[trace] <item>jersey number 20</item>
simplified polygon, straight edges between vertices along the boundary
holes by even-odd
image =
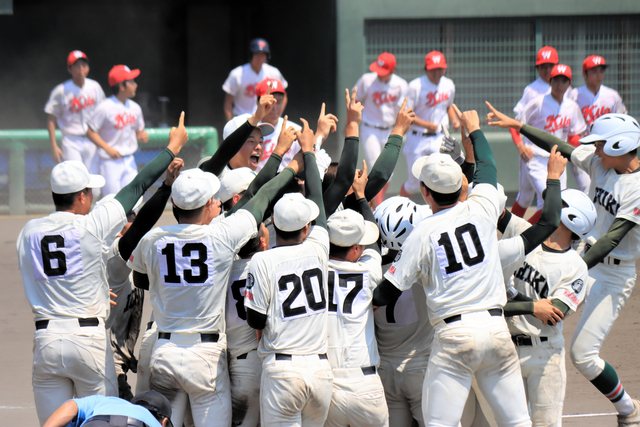
[[[282,314],[284,319],[314,314],[314,312],[325,310],[327,305],[323,284],[323,277],[322,271],[318,268],[307,270],[300,275],[294,273],[281,276],[278,280],[278,289],[282,299],[283,292],[286,292],[291,284],[293,287],[291,291],[282,302]],[[304,304],[296,306],[292,306],[304,288]],[[317,300],[316,295],[320,295],[320,300]]]

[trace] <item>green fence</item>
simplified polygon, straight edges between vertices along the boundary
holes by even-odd
[[[49,212],[53,209],[50,187],[50,170],[55,164],[51,158],[49,137],[47,130],[2,130],[0,134],[0,214],[17,214]],[[199,159],[213,154],[218,149],[218,133],[214,127],[188,127],[189,141],[179,155],[185,162],[185,168],[195,167]],[[134,155],[139,169],[167,145],[170,128],[148,128],[149,142],[145,144],[139,144],[139,151]],[[61,140],[61,133],[56,131],[57,139]]]

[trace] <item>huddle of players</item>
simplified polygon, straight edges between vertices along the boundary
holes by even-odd
[[[72,386],[51,383],[49,377],[62,374],[51,361],[68,351],[48,348],[53,339],[79,344],[89,329],[101,339],[108,295],[100,253],[111,246],[107,274],[113,271],[111,260],[134,271],[136,286],[150,290],[157,338],[150,355],[148,384],[170,398],[174,424],[181,425],[188,412],[196,425],[228,425],[233,423],[273,425],[409,425],[414,418],[419,425],[458,425],[475,375],[478,394],[484,396],[500,425],[530,425],[523,383],[525,377],[534,423],[544,425],[560,421],[564,387],[564,345],[560,328],[550,326],[575,309],[587,293],[605,294],[617,283],[618,311],[602,314],[601,298],[588,298],[580,323],[589,333],[574,335],[572,358],[581,371],[620,409],[619,425],[639,425],[638,407],[623,390],[612,368],[596,355],[636,280],[630,269],[638,255],[633,226],[639,217],[631,191],[639,135],[637,122],[627,116],[607,116],[595,123],[585,145],[577,149],[491,109],[490,124],[517,129],[531,141],[553,152],[548,163],[547,195],[539,223],[531,227],[505,212],[497,188],[495,164],[475,112],[453,112],[462,126],[466,157],[461,160],[459,142],[447,137],[440,153],[418,158],[411,171],[435,216],[420,222],[429,212],[405,199],[388,201],[375,210],[383,244],[393,251],[406,248],[389,267],[395,252],[382,259],[374,217],[367,203],[384,188],[395,165],[404,134],[415,124],[415,114],[402,105],[390,137],[367,179],[366,164],[351,183],[356,166],[359,127],[364,107],[347,95],[347,138],[333,183],[322,182],[315,158],[316,144],[333,128],[322,111],[316,136],[304,121],[303,130],[282,132],[270,158],[257,176],[232,165],[244,144],[229,144],[266,133],[257,126],[278,102],[269,87],[258,100],[258,110],[245,122],[237,124],[217,154],[198,168],[180,173],[181,162],[173,158],[187,137],[183,124],[171,132],[169,149],[142,171],[139,179],[89,213],[91,189],[101,184],[76,162],[64,162],[52,171],[53,198],[60,213],[29,223],[17,241],[26,293],[37,319],[34,352],[34,393],[41,422],[72,394],[114,393],[109,362],[91,372],[64,372]],[[559,153],[588,171],[598,186],[598,208],[574,189],[560,193],[559,179],[565,164]],[[171,168],[166,181],[119,240],[113,240],[138,196],[161,174],[160,165]],[[179,224],[150,230],[170,197]],[[588,236],[597,241],[582,261],[570,247],[572,239]],[[591,276],[596,282],[590,288],[585,266],[599,270],[599,259],[619,270],[614,280],[604,273]],[[276,177],[283,156],[296,138],[301,150]],[[271,205],[277,247],[269,250],[269,232],[263,224]],[[509,279],[515,270],[509,304],[501,272]],[[98,293],[79,292],[79,282],[93,284]],[[475,184],[467,198],[464,170]],[[103,356],[111,351],[106,343],[91,350]],[[303,197],[295,175],[304,169]],[[219,215],[223,194],[230,211]],[[215,175],[234,178],[222,187]],[[496,227],[503,231],[503,241],[496,241]],[[592,325],[598,325],[602,333],[594,338]],[[63,301],[75,307],[72,311],[59,305]],[[511,319],[507,327],[501,307]],[[342,203],[347,209],[331,214]],[[381,264],[389,268],[383,280]],[[60,196],[71,196],[63,205]],[[546,366],[556,367],[552,376]]]
[[[138,142],[148,142],[142,111],[139,105],[130,98],[135,97],[137,85],[134,79],[140,75],[139,69],[131,70],[125,65],[115,65],[108,74],[108,82],[112,92],[110,97],[106,97],[100,84],[92,79],[87,78],[89,71],[89,62],[85,53],[76,50],[69,53],[67,60],[67,68],[72,78],[54,88],[45,107],[48,117],[47,124],[53,160],[57,163],[66,160],[77,160],[82,162],[92,174],[100,174],[107,180],[102,191],[104,195],[114,194],[136,177],[137,169],[133,155],[138,148]],[[55,133],[56,123],[62,134],[61,148],[58,144]]]

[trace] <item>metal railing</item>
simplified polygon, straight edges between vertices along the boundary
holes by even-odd
[[[55,163],[50,155],[50,142],[47,130],[0,130],[0,213],[15,215],[20,214],[50,212],[53,208],[50,186],[50,173]],[[218,149],[218,133],[214,127],[188,127],[189,141],[179,155],[185,162],[185,168],[195,167],[199,159],[213,154]],[[139,149],[134,155],[139,169],[167,145],[170,128],[148,128],[149,142],[145,144],[139,144]],[[56,131],[58,142],[61,138],[61,133]]]

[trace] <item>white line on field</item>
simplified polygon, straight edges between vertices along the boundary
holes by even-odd
[[[608,416],[615,415],[619,415],[616,413],[594,413],[590,414],[579,414],[563,415],[562,418],[574,418],[589,417]]]

